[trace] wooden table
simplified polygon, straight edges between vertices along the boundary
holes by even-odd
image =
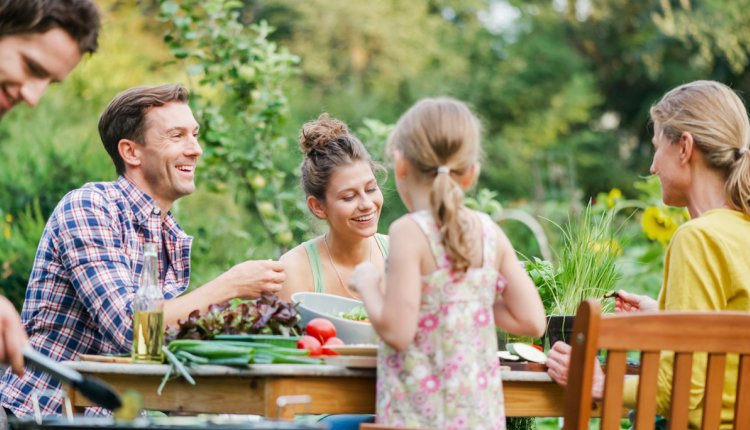
[[[145,405],[150,409],[169,411],[240,414],[255,414],[267,417],[289,418],[295,413],[374,413],[376,372],[373,368],[360,369],[329,365],[296,365],[286,364],[252,365],[245,369],[211,365],[203,365],[190,368],[197,385],[192,386],[182,378],[168,382],[160,397],[155,393],[169,366],[163,365],[80,362],[65,362],[64,364],[86,375],[94,375],[110,384],[121,393],[129,389],[138,390],[143,396]],[[553,382],[545,372],[507,371],[502,373],[506,416],[563,416],[563,389]],[[287,407],[278,412],[277,399],[282,396],[308,395],[312,398],[309,406]],[[74,390],[67,390],[73,406],[79,410],[93,404]]]

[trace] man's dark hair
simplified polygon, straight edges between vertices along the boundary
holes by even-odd
[[[77,43],[81,54],[96,52],[98,45],[98,36],[101,24],[99,12],[92,0],[0,0],[0,37],[23,34],[43,33],[55,28],[60,28],[71,36]]]
[[[139,86],[128,89],[118,94],[109,104],[101,116],[99,122],[99,133],[105,148],[112,159],[118,175],[122,175],[125,171],[124,162],[119,153],[118,144],[121,139],[128,139],[140,144],[145,144],[144,137],[147,126],[146,121],[146,115],[151,108],[159,107],[171,102],[187,103],[189,92],[185,87],[179,84],[166,84],[157,86]]]

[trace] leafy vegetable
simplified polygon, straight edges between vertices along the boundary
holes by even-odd
[[[286,336],[299,335],[302,331],[299,325],[300,317],[294,304],[280,300],[276,294],[266,294],[254,301],[234,300],[217,305],[211,305],[206,313],[202,314],[196,310],[190,313],[187,320],[179,320],[177,328],[171,326],[166,330],[167,341],[178,339],[186,339],[209,340],[223,334],[274,334]]]
[[[353,308],[348,312],[341,312],[337,315],[340,317],[346,319],[358,321],[369,321],[367,313],[363,305],[358,305]]]

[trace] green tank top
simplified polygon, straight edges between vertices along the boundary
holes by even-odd
[[[304,249],[306,250],[313,277],[314,289],[315,293],[324,293],[325,290],[322,273],[322,265],[319,251],[315,239],[303,243]],[[388,236],[380,234],[376,234],[375,237],[378,247],[383,257],[386,258],[388,251]]]

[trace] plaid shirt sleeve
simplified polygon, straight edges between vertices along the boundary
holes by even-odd
[[[123,350],[129,350],[132,340],[132,302],[137,281],[132,272],[132,264],[128,244],[123,242],[123,236],[118,219],[120,212],[109,205],[102,195],[92,189],[70,194],[70,198],[64,202],[59,221],[58,247],[62,263],[71,275],[71,282],[77,294],[94,321],[102,337],[117,348]]]

